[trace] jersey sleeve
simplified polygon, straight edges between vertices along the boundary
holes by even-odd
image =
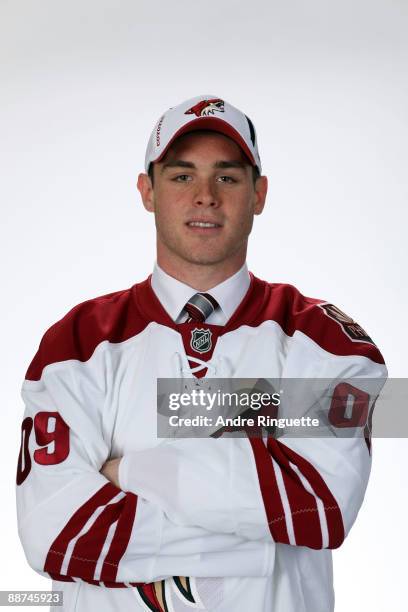
[[[341,329],[327,329],[325,315],[315,304],[312,320],[304,331],[296,332],[288,339],[281,381],[287,385],[293,380],[304,379],[307,388],[312,388],[314,380],[320,379],[319,416],[329,420],[332,408],[333,390],[337,385],[348,385],[355,397],[364,400],[364,420],[353,434],[345,429],[334,429],[324,437],[292,437],[284,429],[281,436],[168,440],[157,448],[125,455],[119,465],[119,479],[124,490],[140,490],[146,498],[160,503],[172,520],[182,525],[196,525],[220,533],[234,533],[252,540],[263,540],[318,549],[339,547],[354,523],[363,500],[371,468],[371,447],[370,432],[366,429],[377,397],[386,380],[387,372],[382,356],[371,341],[354,343],[348,338],[333,338],[333,334],[342,333]],[[316,399],[310,400],[297,396],[296,406],[286,400],[282,403],[280,416],[309,416]],[[326,334],[324,348],[312,338],[314,326],[322,334]],[[340,341],[342,355],[334,353]],[[361,329],[353,322],[353,333]]]
[[[119,484],[124,491],[139,491],[142,496],[159,505],[175,524],[182,526],[199,526],[211,532],[222,534],[233,534],[248,540],[271,540],[257,475],[257,470],[251,446],[247,438],[193,438],[165,440],[160,446],[149,449],[127,453],[122,458],[119,465]]]
[[[150,582],[173,575],[191,575],[192,567],[200,576],[263,575],[265,571],[265,547],[253,545],[234,534],[215,534],[197,526],[181,526],[173,523],[158,504],[132,492],[126,492],[115,486],[101,474],[100,470],[110,454],[112,428],[109,424],[109,358],[101,345],[89,361],[70,360],[52,363],[44,367],[36,378],[26,378],[21,386],[25,409],[22,422],[22,437],[17,469],[16,492],[18,531],[28,563],[39,574],[59,580],[82,580],[98,585],[126,586],[130,584]],[[45,334],[39,352],[47,351],[47,344],[59,338]]]

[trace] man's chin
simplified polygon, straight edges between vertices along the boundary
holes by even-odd
[[[206,266],[219,264],[227,260],[231,257],[232,253],[216,253],[207,251],[206,253],[194,253],[190,252],[181,256],[183,260],[192,264]]]
[[[204,266],[208,266],[220,264],[227,261],[236,255],[237,251],[241,250],[243,244],[237,242],[233,245],[230,244],[218,245],[213,242],[213,244],[191,243],[180,248],[180,243],[172,244],[173,245],[168,244],[168,249],[182,261],[193,265]]]
[[[193,257],[189,256],[188,258],[182,258],[187,262],[196,265],[200,265],[204,266],[209,265],[214,265],[220,263],[224,260],[224,258],[220,258],[208,256],[198,257]]]

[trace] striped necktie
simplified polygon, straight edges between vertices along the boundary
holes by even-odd
[[[204,293],[198,292],[192,296],[186,304],[184,309],[188,314],[187,322],[204,322],[219,305],[215,298],[208,293]]]

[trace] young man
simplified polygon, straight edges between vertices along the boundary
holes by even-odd
[[[305,297],[291,285],[265,283],[249,272],[244,261],[254,216],[263,212],[268,182],[262,174],[255,129],[248,117],[225,101],[211,96],[199,96],[168,110],[157,122],[146,149],[145,172],[139,175],[138,186],[146,210],[154,213],[157,232],[157,262],[150,277],[128,289],[80,303],[46,332],[24,379],[22,394],[26,405],[17,473],[17,501],[19,533],[29,564],[40,574],[53,579],[53,590],[64,590],[64,610],[187,612],[194,609],[228,612],[328,612],[334,609],[331,550],[341,544],[354,522],[363,499],[371,466],[369,415],[387,372],[380,352],[361,327],[331,303]],[[320,411],[333,426],[363,430],[364,435],[309,438],[270,435],[237,437],[226,431],[218,437],[163,440],[157,437],[157,378],[194,379],[198,385],[213,378],[324,379],[339,382],[340,400],[320,397]]]

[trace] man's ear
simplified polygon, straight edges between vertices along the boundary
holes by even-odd
[[[262,213],[265,204],[268,187],[268,180],[266,176],[261,176],[256,179],[255,188],[255,195],[254,214],[258,215]]]
[[[145,209],[150,212],[154,212],[154,200],[153,187],[149,175],[145,173],[138,174],[137,187],[140,193]]]

